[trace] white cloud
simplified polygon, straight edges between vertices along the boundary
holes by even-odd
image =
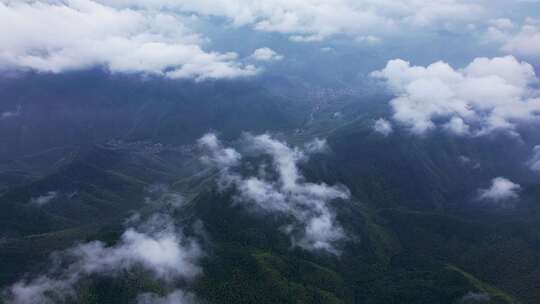
[[[9,302],[15,304],[43,303],[47,304],[68,299],[76,299],[75,286],[81,279],[94,275],[102,275],[113,276],[118,275],[121,271],[141,267],[153,274],[156,278],[167,282],[179,278],[186,280],[192,280],[201,273],[201,268],[196,264],[203,253],[195,239],[186,238],[181,232],[176,231],[170,217],[156,215],[143,225],[145,231],[131,228],[125,231],[118,243],[112,246],[108,246],[101,242],[97,241],[79,245],[53,256],[61,260],[72,261],[67,265],[61,266],[59,262],[55,262],[49,272],[28,281],[20,281],[11,286],[9,290]]]
[[[311,141],[306,143],[304,146],[304,150],[308,153],[322,153],[328,151],[329,149],[326,139],[315,138],[315,139]]]
[[[540,21],[528,18],[521,27],[516,27],[509,19],[497,19],[488,29],[486,34],[488,39],[489,40],[501,43],[501,47],[502,51],[512,54],[535,57],[540,56]]]
[[[471,159],[471,158],[464,155],[460,155],[458,158],[461,163],[468,166],[473,169],[478,169],[482,166],[481,165],[478,161]]]
[[[40,206],[47,204],[52,201],[58,197],[59,193],[55,191],[50,191],[45,194],[37,197],[34,197],[30,199],[30,203],[33,204]]]
[[[492,180],[490,188],[486,189],[481,189],[479,198],[485,200],[491,200],[496,202],[510,199],[515,199],[519,197],[518,193],[521,188],[521,186],[512,182],[506,178],[502,177],[497,177]]]
[[[177,193],[171,191],[169,186],[166,184],[156,183],[148,186],[144,189],[147,195],[144,199],[146,204],[151,205],[162,207],[169,207],[173,209],[176,209],[180,207],[184,204],[184,200],[183,196]],[[140,214],[135,214],[134,217],[140,217]]]
[[[112,247],[106,247],[102,242],[95,242],[83,245],[71,250],[71,254],[79,259],[79,264],[76,266],[81,268],[84,272],[89,274],[106,272],[132,268],[136,265],[140,265],[154,273],[156,277],[168,280],[175,277],[182,277],[191,278],[200,273],[200,268],[193,263],[200,255],[200,249],[194,241],[187,242],[184,247],[180,247],[181,240],[174,234],[169,232],[152,236],[129,229],[123,235],[119,244]]]
[[[320,48],[321,52],[327,53],[331,53],[335,51],[335,49],[331,47],[324,47]]]
[[[368,35],[366,36],[362,36],[358,37],[355,39],[357,42],[364,43],[370,45],[374,45],[378,44],[382,42],[381,38],[372,35]]]
[[[157,295],[152,293],[148,293],[140,295],[137,300],[137,304],[192,304],[196,303],[195,296],[190,293],[186,293],[181,290],[177,290],[163,297]]]
[[[221,183],[226,186],[236,188],[237,192],[236,200],[249,206],[255,211],[274,213],[285,215],[294,219],[293,223],[281,228],[288,233],[294,245],[310,250],[323,250],[335,254],[339,253],[335,246],[336,242],[346,239],[345,234],[328,205],[335,199],[349,199],[349,191],[344,187],[306,182],[298,167],[298,163],[307,160],[307,152],[321,151],[321,147],[327,147],[321,139],[306,145],[306,150],[291,147],[267,134],[246,137],[247,149],[253,153],[268,155],[272,160],[273,173],[277,174],[277,178],[272,178],[264,164],[260,164],[258,174],[244,176],[233,167],[239,163],[223,162],[212,162],[222,170]],[[216,151],[208,151],[208,157],[212,159],[214,155],[224,154],[223,150],[227,149],[219,142],[212,146]],[[211,134],[202,138],[214,138]]]
[[[260,61],[277,61],[281,60],[285,57],[284,56],[277,53],[273,50],[269,48],[265,47],[266,48],[260,48],[254,51],[253,55],[252,56],[255,60]]]
[[[8,118],[15,117],[19,115],[17,112],[9,111],[5,111],[7,112],[1,112],[0,115],[0,120],[6,119]]]
[[[411,66],[409,62],[398,59],[389,61],[385,68],[371,74],[375,77],[385,80],[387,86],[397,96],[390,102],[394,112],[393,118],[411,129],[413,133],[422,134],[440,125],[454,133],[463,135],[468,134],[483,135],[498,129],[506,130],[513,133],[517,123],[536,120],[540,111],[540,103],[539,92],[529,85],[537,80],[533,67],[525,62],[520,62],[512,56],[492,58],[477,58],[464,68],[458,70],[443,62],[436,62],[426,67],[420,66]]]
[[[481,292],[470,292],[468,293],[462,297],[461,302],[464,303],[472,302],[473,303],[486,303],[490,301],[491,300],[491,296],[487,293]]]
[[[237,151],[232,148],[224,148],[219,140],[216,135],[212,133],[208,133],[198,140],[198,145],[210,153],[201,157],[201,160],[206,163],[216,165],[224,168],[234,166],[238,164],[241,159],[241,155]]]
[[[383,134],[381,135],[387,136],[393,132],[393,129],[391,123],[387,120],[383,118],[381,118],[376,120],[373,126],[373,130],[378,133]]]
[[[11,118],[20,116],[21,114],[21,106],[18,106],[16,111],[10,111],[0,112],[0,121],[2,120]]]
[[[254,75],[258,71],[254,66],[238,64],[236,53],[226,53],[206,52],[200,47],[204,40],[186,27],[182,16],[160,12],[140,11],[127,8],[113,8],[90,0],[42,1],[16,1],[0,0],[0,68],[9,69],[29,69],[44,72],[56,73],[68,70],[80,69],[96,66],[102,66],[112,72],[141,73],[163,76],[173,78],[192,78],[200,80],[210,78],[229,78]]]
[[[499,19],[492,20],[491,23],[494,26],[500,29],[513,29],[515,26],[512,20],[511,20],[507,18],[497,18]]]
[[[362,1],[350,0],[268,0],[264,1],[250,0],[193,0],[185,1],[163,0],[154,1],[132,0],[100,0],[102,2],[119,7],[135,6],[150,9],[161,9],[165,8],[186,13],[193,13],[203,16],[212,16],[223,17],[236,26],[250,26],[256,30],[260,31],[281,33],[289,36],[291,40],[301,42],[320,41],[330,36],[342,34],[357,37],[368,37],[375,33],[392,31],[404,26],[425,26],[440,22],[475,19],[485,11],[478,3],[469,1],[455,0],[366,0]]]
[[[539,172],[540,174],[540,145],[538,145],[533,148],[533,155],[531,159],[529,160],[528,164],[530,169],[536,172]]]
[[[466,124],[462,118],[453,116],[444,126],[445,128],[452,133],[459,135],[465,135],[470,134],[470,127]]]

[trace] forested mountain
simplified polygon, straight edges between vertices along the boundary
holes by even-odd
[[[264,0],[0,0],[0,304],[281,304],[285,303],[380,304],[540,304],[540,5],[539,1],[391,0]]]

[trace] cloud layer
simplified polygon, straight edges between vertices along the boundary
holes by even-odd
[[[494,58],[477,58],[463,69],[455,69],[444,62],[436,62],[426,67],[420,66],[411,66],[409,62],[399,59],[389,61],[384,69],[371,73],[375,77],[384,80],[387,86],[396,96],[391,102],[394,113],[393,118],[411,129],[413,133],[421,134],[437,127],[442,127],[455,134],[464,135],[483,135],[500,129],[513,132],[519,122],[536,120],[540,111],[540,93],[530,85],[538,80],[532,66],[525,62],[521,62],[511,56]]]
[[[337,199],[349,199],[349,191],[344,187],[306,182],[298,167],[299,163],[307,159],[306,151],[317,152],[325,149],[325,141],[318,140],[307,144],[305,150],[291,147],[267,134],[246,137],[246,146],[253,154],[270,156],[272,164],[272,173],[266,167],[264,161],[260,161],[258,173],[254,175],[243,175],[238,167],[241,159],[240,154],[231,148],[224,147],[214,134],[207,134],[199,142],[200,146],[206,151],[203,161],[214,165],[221,170],[221,184],[225,187],[234,187],[237,191],[236,200],[260,212],[266,212],[284,215],[293,219],[290,224],[282,228],[291,238],[293,245],[309,250],[322,250],[335,254],[339,253],[335,246],[336,242],[346,239],[344,231],[337,221],[329,205],[333,201]]]
[[[441,21],[474,19],[485,10],[477,3],[469,1],[453,0],[417,0],[413,1],[399,0],[366,0],[362,1],[346,0],[271,0],[264,1],[246,0],[209,0],[187,1],[163,0],[152,1],[132,0],[101,0],[101,2],[120,7],[136,6],[148,9],[161,9],[165,8],[186,13],[194,13],[200,16],[223,17],[235,26],[249,26],[258,31],[282,33],[289,36],[291,40],[300,42],[319,41],[334,35],[347,35],[359,38],[372,37],[378,33],[394,30],[401,26],[428,25]]]
[[[205,41],[186,26],[185,17],[158,11],[154,12],[133,10],[128,8],[115,8],[90,0],[42,1],[20,1],[0,0],[0,68],[9,69],[26,69],[54,73],[97,66],[102,66],[112,72],[142,73],[177,78],[193,78],[197,79],[218,78],[229,78],[254,75],[258,71],[255,67],[238,63],[236,53],[227,53],[205,52],[200,45]]]

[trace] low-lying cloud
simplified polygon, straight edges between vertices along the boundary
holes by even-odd
[[[189,281],[201,274],[202,270],[198,264],[198,260],[204,253],[196,240],[185,236],[175,227],[171,218],[162,214],[156,214],[137,228],[130,228],[125,231],[116,245],[108,246],[102,242],[96,241],[79,245],[54,255],[53,265],[47,273],[28,280],[19,281],[10,287],[6,292],[9,303],[18,304],[43,303],[45,304],[61,302],[68,299],[73,300],[77,298],[76,286],[79,281],[92,275],[109,276],[116,276],[127,270],[139,268],[149,272],[155,279],[168,282],[178,279]],[[70,261],[66,266],[64,261]]]
[[[375,121],[373,125],[373,130],[378,133],[382,134],[383,136],[387,136],[391,134],[393,132],[393,128],[390,122],[387,120],[383,118],[380,118]]]
[[[137,300],[137,304],[192,304],[196,303],[195,297],[192,293],[187,293],[181,290],[176,290],[163,297],[152,293],[148,293],[140,295]]]
[[[50,191],[45,194],[36,197],[32,197],[30,200],[30,203],[38,206],[42,206],[45,205],[58,198],[59,194],[57,191]]]
[[[540,145],[538,145],[533,148],[533,154],[532,158],[528,161],[528,165],[531,170],[536,172],[540,173]]]
[[[513,199],[517,199],[519,196],[518,192],[521,190],[521,186],[513,182],[506,178],[502,177],[497,177],[492,180],[490,188],[484,189],[479,190],[479,198],[483,200],[489,200],[497,202]]]
[[[305,177],[301,173],[298,164],[306,160],[309,152],[323,151],[326,147],[325,141],[317,140],[307,144],[305,149],[290,146],[267,134],[255,136],[247,135],[245,139],[245,148],[256,155],[265,155],[271,158],[271,171],[261,160],[258,173],[251,175],[243,175],[239,167],[243,158],[239,152],[232,148],[224,146],[217,138],[216,134],[207,134],[199,141],[199,145],[205,150],[206,155],[203,160],[221,170],[220,184],[224,187],[233,187],[237,190],[236,201],[246,205],[256,211],[280,214],[294,219],[291,223],[281,228],[290,236],[292,244],[308,250],[322,250],[335,254],[339,254],[336,243],[347,238],[343,229],[336,219],[334,213],[330,207],[331,202],[337,199],[348,199],[350,195],[348,190],[342,186],[330,186],[324,183],[312,183],[305,181]]]
[[[20,116],[21,114],[21,106],[18,106],[16,110],[14,111],[8,111],[0,112],[0,121],[7,119],[8,119]]]
[[[389,61],[384,69],[371,73],[374,77],[384,80],[387,86],[396,96],[390,103],[394,113],[393,119],[409,128],[413,133],[422,134],[439,127],[445,129],[454,134],[478,136],[488,134],[496,130],[504,130],[516,135],[515,129],[518,123],[537,121],[540,113],[540,92],[530,85],[538,81],[532,66],[511,56],[493,58],[477,58],[463,69],[455,69],[445,62],[440,61],[427,66],[412,66],[409,62],[399,59]]]
[[[209,153],[202,156],[201,161],[207,164],[214,165],[220,168],[227,168],[235,166],[241,161],[242,155],[232,148],[226,148],[222,146],[221,142],[216,135],[212,133],[208,133],[199,139],[198,142],[199,146],[203,147]]]
[[[464,303],[471,303],[469,302],[478,303],[485,303],[490,301],[491,300],[491,296],[487,293],[481,292],[470,292],[468,293],[462,297],[461,302]]]

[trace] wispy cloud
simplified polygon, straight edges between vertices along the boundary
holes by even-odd
[[[532,158],[528,161],[528,165],[530,169],[536,172],[539,172],[540,174],[540,145],[538,145],[533,148],[533,154]]]
[[[21,106],[19,106],[18,105],[17,110],[13,111],[8,111],[0,112],[0,121],[2,120],[11,118],[20,116],[21,114]]]
[[[387,120],[383,118],[380,118],[375,121],[373,125],[373,129],[374,131],[383,135],[386,136],[390,135],[393,131],[393,128],[391,123]]]
[[[342,186],[332,186],[322,183],[313,183],[307,182],[301,173],[298,164],[306,160],[309,152],[321,151],[326,147],[326,143],[321,140],[310,142],[305,150],[295,147],[291,147],[284,142],[278,140],[267,134],[255,136],[247,135],[244,142],[252,153],[271,156],[272,161],[272,170],[274,174],[270,174],[267,167],[260,163],[258,173],[254,175],[243,175],[238,167],[242,158],[239,152],[232,148],[224,146],[214,134],[207,134],[199,142],[201,146],[207,153],[203,160],[212,160],[212,164],[221,170],[220,184],[226,187],[234,187],[237,191],[236,200],[256,211],[280,214],[292,217],[294,221],[282,228],[290,237],[293,245],[309,250],[322,250],[335,254],[339,254],[339,250],[335,247],[336,243],[347,238],[343,229],[337,221],[333,212],[330,207],[330,203],[337,199],[349,199],[349,190]]]
[[[490,301],[491,300],[491,296],[487,293],[479,292],[470,292],[468,293],[462,297],[461,301],[465,303],[471,302],[476,303],[485,303]]]
[[[46,205],[47,204],[55,199],[59,196],[59,192],[55,191],[50,191],[45,194],[35,197],[34,197],[30,199],[30,203],[33,204],[40,206]]]
[[[193,294],[185,292],[181,290],[177,290],[170,293],[163,297],[152,293],[148,293],[140,295],[137,300],[137,304],[192,304],[197,303]]]

